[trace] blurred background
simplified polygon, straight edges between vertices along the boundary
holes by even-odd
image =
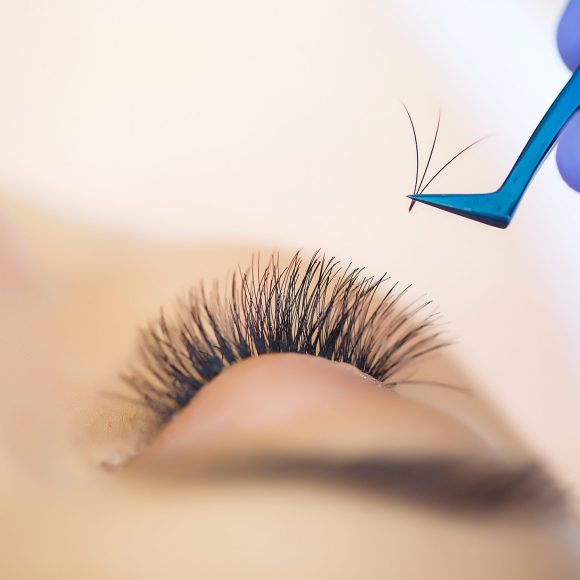
[[[209,2],[170,0],[34,0],[0,3],[0,188],[4,206],[27,205],[86,228],[109,231],[161,244],[217,244],[270,245],[285,250],[319,248],[378,273],[385,270],[435,299],[459,342],[455,356],[521,434],[569,480],[580,484],[580,420],[580,196],[564,186],[551,157],[533,182],[510,229],[502,232],[421,206],[409,214],[405,195],[413,191],[415,155],[411,130],[400,101],[408,105],[417,126],[423,164],[427,158],[439,110],[443,117],[432,169],[436,169],[472,140],[492,135],[460,158],[430,188],[431,193],[491,191],[499,186],[531,132],[569,76],[558,55],[554,35],[565,2],[557,0],[462,1],[442,0],[216,0]]]

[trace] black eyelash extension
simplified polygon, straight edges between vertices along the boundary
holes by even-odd
[[[401,303],[410,286],[400,288],[397,282],[390,285],[381,299],[376,293],[390,278],[386,275],[376,278],[362,275],[363,268],[341,267],[339,262],[316,252],[305,267],[299,253],[294,256],[287,267],[280,267],[278,255],[273,255],[262,272],[258,257],[246,272],[238,271],[231,280],[228,293],[222,296],[216,283],[209,294],[203,285],[190,292],[188,299],[179,305],[177,317],[171,322],[161,313],[159,320],[141,332],[139,342],[141,367],[122,377],[143,403],[164,421],[185,406],[203,386],[219,374],[224,368],[244,359],[269,353],[302,353],[351,364],[384,384],[388,389],[396,384],[392,379],[405,365],[445,345],[437,326],[438,313],[422,313],[432,301]]]
[[[413,190],[413,194],[423,194],[429,185],[454,161],[474,146],[488,137],[486,136],[480,138],[463,148],[448,161],[436,171],[432,177],[428,179],[427,183],[423,185],[430,165],[439,133],[441,118],[441,112],[439,112],[436,128],[430,151],[427,162],[420,180],[418,179],[420,167],[420,154],[416,128],[409,110],[404,103],[402,103],[411,126],[413,136],[415,151],[415,184]],[[409,211],[412,210],[417,200],[412,200],[409,207]]]

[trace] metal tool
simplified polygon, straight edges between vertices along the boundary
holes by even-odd
[[[501,187],[496,192],[480,194],[416,194],[406,196],[418,202],[433,206],[498,228],[507,228],[527,187],[556,142],[561,131],[576,110],[580,109],[580,67],[574,73],[546,113],[530,138]]]

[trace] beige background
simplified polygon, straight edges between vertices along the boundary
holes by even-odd
[[[384,0],[215,0],[211,2],[137,0],[35,0],[0,3],[0,184],[3,195],[64,216],[87,227],[105,228],[166,242],[274,245],[287,250],[321,248],[348,261],[364,264],[374,273],[386,270],[436,299],[460,342],[456,356],[530,442],[570,479],[580,483],[579,422],[580,398],[580,198],[560,182],[552,159],[547,162],[527,194],[512,226],[503,232],[420,207],[409,216],[404,195],[413,187],[414,161],[411,133],[399,100],[403,100],[414,114],[425,157],[440,105],[443,113],[442,132],[434,160],[438,166],[468,142],[491,132],[493,136],[453,165],[431,191],[483,191],[497,188],[531,131],[569,74],[560,63],[554,41],[555,28],[564,3],[551,0],[472,1]]]

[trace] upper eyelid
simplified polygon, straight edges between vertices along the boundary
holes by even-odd
[[[405,364],[445,345],[437,326],[437,315],[433,312],[420,315],[430,302],[402,304],[408,287],[399,289],[397,282],[387,284],[387,291],[381,299],[377,291],[390,280],[386,275],[379,278],[363,276],[361,268],[341,267],[338,262],[315,253],[304,269],[301,256],[297,253],[286,268],[281,268],[275,254],[262,271],[257,259],[246,273],[238,272],[231,281],[228,295],[220,295],[216,286],[209,294],[203,287],[190,294],[189,302],[180,306],[178,322],[170,322],[163,316],[140,335],[141,366],[123,377],[146,405],[164,421],[188,403],[195,393],[227,366],[245,358],[272,352],[291,352],[309,354],[351,364],[382,382],[392,384],[392,378]]]

